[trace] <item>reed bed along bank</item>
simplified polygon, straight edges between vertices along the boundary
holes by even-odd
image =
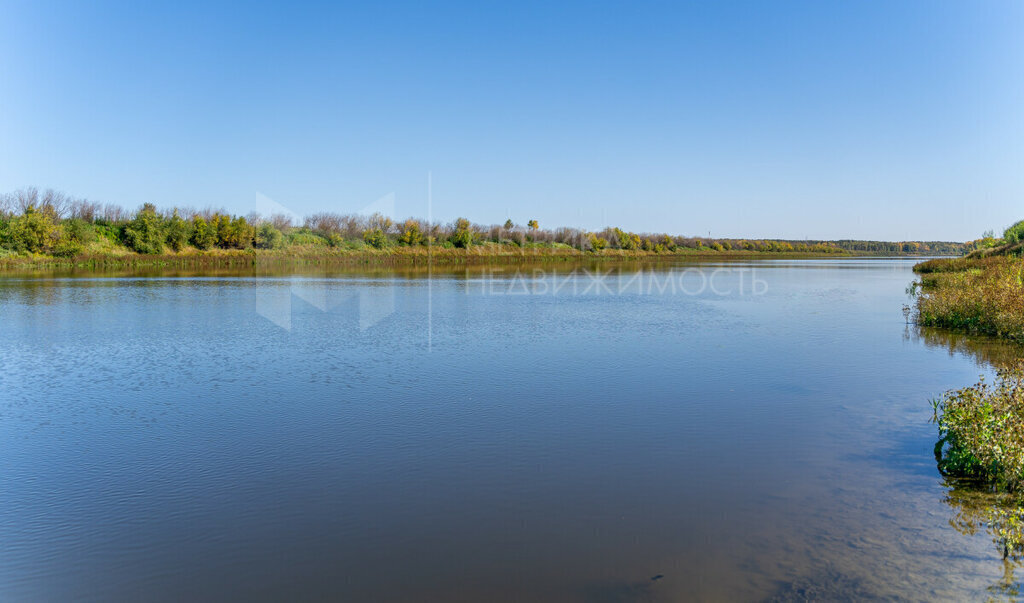
[[[436,264],[445,266],[460,265],[505,265],[589,261],[632,261],[661,262],[684,258],[692,258],[813,257],[841,257],[848,253],[761,252],[699,250],[680,250],[668,253],[637,250],[606,249],[599,252],[583,252],[578,250],[543,248],[505,248],[498,246],[476,246],[468,249],[436,247],[394,247],[381,250],[369,249],[337,249],[318,247],[305,248],[293,247],[276,250],[189,250],[176,253],[153,254],[119,253],[85,253],[71,257],[57,257],[42,255],[11,254],[0,257],[0,270],[31,270],[53,268],[166,267],[214,268],[269,265],[360,265],[399,266]]]
[[[915,270],[923,275],[920,288],[915,288],[917,322],[921,325],[956,329],[971,333],[989,335],[1024,343],[1024,260],[1014,256],[995,256],[975,259],[962,258],[929,261],[918,265]]]

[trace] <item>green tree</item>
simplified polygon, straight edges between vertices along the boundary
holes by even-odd
[[[455,229],[449,239],[453,246],[459,248],[468,248],[473,244],[474,237],[469,220],[460,217],[455,223]]]
[[[506,231],[510,231],[514,228],[514,224],[512,220],[508,218],[504,224],[504,228]]]
[[[192,232],[190,239],[191,243],[197,248],[203,250],[207,250],[213,247],[217,241],[217,235],[215,227],[210,225],[203,217],[197,215],[193,217],[191,227]]]
[[[181,251],[187,244],[192,233],[190,224],[180,217],[177,210],[174,210],[172,217],[168,219],[165,226],[166,234],[166,243],[176,252]]]
[[[162,253],[165,234],[161,218],[157,213],[154,205],[147,203],[137,213],[134,219],[125,226],[124,233],[125,244],[131,249],[138,253],[149,254],[157,254]]]
[[[1015,244],[1024,241],[1024,220],[1022,220],[1017,222],[1005,230],[1003,237],[1005,242],[1009,244]]]
[[[539,228],[539,224],[537,220],[533,219],[528,221],[528,226],[531,230],[535,231]]]
[[[257,228],[254,238],[253,244],[256,248],[263,249],[275,249],[280,248],[283,244],[283,234],[275,227],[269,223],[264,223]]]
[[[244,217],[239,217],[231,218],[225,215],[215,216],[218,242],[218,246],[225,249],[245,249],[251,247],[255,234],[255,230],[247,221]]]
[[[642,243],[640,238],[638,235],[624,231],[618,228],[614,228],[614,233],[617,240],[619,248],[625,250],[635,250],[640,248]]]

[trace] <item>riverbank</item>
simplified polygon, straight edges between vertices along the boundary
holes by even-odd
[[[947,392],[934,402],[939,439],[935,446],[935,457],[939,471],[950,480],[953,488],[950,498],[969,502],[962,505],[959,521],[971,530],[983,528],[992,536],[1004,557],[1019,561],[1024,557],[1024,365],[1019,356],[996,365],[998,370],[995,382],[981,381],[972,386]],[[926,327],[941,327],[959,332],[978,334],[1024,343],[1024,259],[1014,255],[1010,246],[1002,246],[1001,252],[974,254],[970,257],[932,260],[917,265],[914,269],[921,277],[921,283],[911,286],[916,298],[917,324]]]
[[[951,328],[971,333],[988,335],[1024,343],[1024,260],[1014,256],[990,256],[988,257],[932,260],[915,265],[915,272],[922,275],[920,286],[916,291],[916,311],[918,325]]]
[[[412,266],[432,264],[439,265],[504,265],[590,261],[639,261],[660,262],[683,258],[801,258],[844,257],[854,255],[848,252],[834,253],[723,251],[689,249],[670,252],[608,249],[597,252],[585,252],[573,249],[531,248],[514,248],[481,245],[466,249],[437,247],[395,247],[381,250],[369,249],[336,249],[317,247],[295,247],[273,250],[187,250],[175,253],[141,254],[126,251],[84,254],[73,257],[58,257],[35,254],[11,254],[0,258],[0,271],[12,271],[73,268],[163,267],[214,268],[287,264],[298,265],[349,265]]]

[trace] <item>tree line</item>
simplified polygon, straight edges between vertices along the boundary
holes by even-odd
[[[881,253],[964,253],[966,244],[938,242],[812,241],[731,239],[676,236],[663,233],[634,233],[611,226],[598,232],[566,227],[543,229],[535,218],[521,225],[509,220],[500,225],[480,225],[461,217],[450,223],[431,222],[413,217],[400,222],[381,214],[364,215],[321,212],[305,217],[300,224],[285,214],[236,216],[223,210],[176,208],[162,210],[147,202],[133,213],[113,204],[104,204],[73,198],[56,191],[31,188],[0,196],[0,248],[8,252],[72,257],[86,252],[101,253],[125,249],[143,254],[219,249],[279,249],[287,247],[324,247],[350,249],[435,246],[466,249],[475,246],[561,249],[597,253],[607,249],[657,253],[676,253],[690,251],[718,251],[836,253],[851,251]]]

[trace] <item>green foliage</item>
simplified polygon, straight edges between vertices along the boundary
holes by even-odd
[[[124,241],[127,246],[138,253],[147,254],[157,254],[162,253],[165,234],[161,218],[157,215],[155,206],[151,204],[145,204],[132,221],[127,224],[124,231]]]
[[[991,385],[983,379],[973,386],[947,392],[935,404],[940,437],[935,449],[939,469],[945,475],[981,479],[1007,491],[1024,492],[1024,392],[1024,363],[998,370],[996,381]]]
[[[388,244],[388,238],[384,231],[380,228],[376,228],[374,229],[368,230],[363,233],[363,238],[365,243],[377,249],[384,249]]]
[[[635,234],[624,231],[618,228],[614,228],[613,232],[614,232],[619,248],[625,250],[635,250],[640,249],[642,244],[639,236]]]
[[[283,244],[283,236],[281,232],[270,223],[264,223],[257,228],[254,239],[253,244],[256,248],[263,249],[275,249],[280,248]]]
[[[324,246],[328,245],[328,240],[311,232],[308,228],[302,228],[287,235],[287,242],[289,245],[304,246]]]
[[[96,227],[84,220],[77,218],[71,218],[63,222],[63,237],[83,245],[93,242],[97,239]]]
[[[222,248],[227,249],[244,249],[252,247],[253,241],[255,234],[255,230],[247,221],[244,217],[239,217],[231,218],[225,215],[219,215],[214,217],[213,221],[216,225],[217,239],[217,245]]]
[[[187,245],[192,234],[191,224],[180,217],[176,209],[171,218],[167,220],[166,227],[166,243],[176,252],[180,251]]]
[[[592,233],[588,234],[588,241],[592,250],[596,251],[600,251],[604,249],[608,246],[608,241],[604,238],[598,236]]]
[[[504,224],[504,228],[506,231],[510,231],[514,228],[514,224],[512,220],[508,218]]]
[[[420,245],[423,241],[423,236],[421,232],[417,221],[410,219],[405,222],[402,228],[402,231],[399,237],[399,244],[410,246]]]
[[[1022,220],[1017,222],[1005,230],[1003,236],[1004,241],[1009,244],[1015,244],[1024,241],[1024,220]]]
[[[332,233],[327,236],[327,242],[329,246],[335,248],[344,246],[345,242],[344,238],[340,234],[336,233]]]
[[[539,229],[539,224],[537,220],[533,219],[530,219],[527,224],[530,229],[535,231]]]
[[[471,247],[474,241],[474,234],[471,229],[470,221],[464,218],[460,218],[456,221],[454,231],[448,240],[455,248],[467,248]]]
[[[926,262],[914,268],[925,275],[922,291],[916,298],[917,322],[922,325],[952,328],[1024,342],[1024,261],[1018,258],[1003,256],[975,259],[960,259]]]
[[[21,216],[11,219],[6,228],[6,239],[3,244],[10,249],[20,252],[43,253],[50,253],[61,237],[61,230],[50,213],[38,211],[30,205]]]
[[[217,236],[216,227],[208,223],[203,217],[196,215],[191,222],[191,233],[190,242],[197,248],[201,250],[207,250],[213,247],[217,241]]]
[[[935,446],[935,456],[939,471],[947,477],[965,479],[982,486],[985,491],[1008,494],[993,499],[994,504],[964,507],[968,512],[981,514],[967,518],[975,522],[980,518],[1001,546],[1005,557],[1013,553],[1016,558],[1024,551],[1024,363],[1019,363],[999,370],[995,383],[989,384],[983,379],[976,385],[947,392],[934,403],[940,438]]]
[[[78,241],[66,237],[62,237],[49,253],[56,257],[73,257],[81,254],[85,247]]]

